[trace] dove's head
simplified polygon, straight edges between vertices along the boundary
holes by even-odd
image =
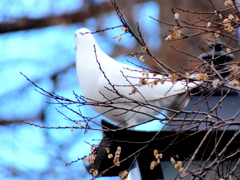
[[[76,42],[75,43],[75,50],[80,46],[84,46],[84,44],[86,45],[87,43],[96,44],[96,42],[90,30],[85,28],[80,28],[82,29],[78,29],[75,33]]]

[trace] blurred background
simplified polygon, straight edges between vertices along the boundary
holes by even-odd
[[[74,120],[79,120],[75,114],[57,105],[46,103],[52,100],[35,91],[35,87],[24,78],[20,73],[21,72],[38,85],[49,92],[53,92],[70,99],[74,99],[73,92],[81,95],[75,68],[75,53],[74,48],[75,44],[74,33],[79,28],[86,27],[93,31],[121,25],[117,17],[110,0],[16,0],[0,0],[0,108],[0,180],[51,179],[91,179],[91,175],[85,171],[82,160],[65,167],[65,164],[87,155],[91,151],[88,143],[97,144],[101,138],[101,131],[90,131],[86,133],[82,130],[76,130],[72,132],[68,129],[40,129],[21,122],[27,121],[46,126],[75,126],[55,109],[57,109]],[[144,0],[115,0],[118,6],[132,28],[137,34],[137,22],[140,28],[148,47],[160,60],[176,70],[189,65],[186,55],[174,51],[164,39],[169,33],[168,29],[173,29],[163,25],[160,27],[159,22],[153,20],[149,16],[169,22],[174,22],[171,8],[180,7],[201,11],[210,9],[209,2],[184,0],[180,2],[176,0],[167,1],[161,0],[148,1]],[[122,42],[118,42],[117,36],[124,32],[119,28],[95,34],[98,43],[105,52],[119,61],[125,63],[129,60],[144,66],[138,59],[134,59],[125,55],[134,52],[141,52],[141,46],[128,34],[124,35]],[[172,42],[171,44],[183,49],[197,56],[203,51],[198,48],[202,37],[198,37],[188,40],[184,40],[180,42]],[[84,113],[90,116],[95,112],[85,108]],[[189,17],[185,14],[180,12],[180,16],[193,20],[193,17]],[[148,66],[155,67],[146,56]],[[118,179],[113,177],[106,178],[99,179]],[[223,2],[217,5],[222,6]]]

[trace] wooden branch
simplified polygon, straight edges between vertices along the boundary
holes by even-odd
[[[60,16],[49,16],[41,18],[36,19],[32,19],[25,17],[17,19],[13,22],[10,22],[0,23],[0,34],[2,33],[15,32],[15,31],[28,30],[53,26],[64,24],[70,24],[83,22],[87,19],[91,17],[99,16],[99,14],[107,13],[108,12],[113,10],[113,8],[110,2],[104,2],[100,4],[92,6],[85,7],[76,12],[73,12],[68,14],[64,14]]]

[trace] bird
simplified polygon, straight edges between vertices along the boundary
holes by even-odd
[[[181,111],[188,103],[187,92],[198,86],[202,83],[198,81],[191,82],[181,81],[172,82],[168,80],[161,83],[153,83],[154,80],[163,80],[168,78],[162,74],[149,73],[138,68],[134,67],[118,62],[105,53],[99,46],[90,30],[82,28],[75,32],[76,44],[76,66],[77,74],[81,90],[86,102],[92,105],[93,109],[113,122],[119,127],[131,127],[150,120],[154,120],[155,116],[160,114],[163,110],[167,110],[166,117],[170,118],[175,115],[175,111]],[[141,175],[137,161],[134,163],[136,167],[130,170],[127,180],[141,179]],[[85,162],[85,167],[92,168],[91,164]],[[105,155],[98,152],[99,160]],[[152,82],[148,83],[149,78]]]
[[[78,78],[83,95],[86,101],[92,104],[92,108],[98,113],[106,117],[120,127],[130,127],[146,121],[151,120],[157,115],[161,113],[163,109],[167,110],[166,117],[172,117],[175,113],[175,111],[181,111],[188,103],[187,92],[201,84],[197,81],[195,82],[178,81],[174,82],[168,81],[151,86],[151,83],[147,83],[147,78],[142,76],[143,72],[140,68],[134,67],[118,62],[104,52],[99,46],[90,30],[82,28],[75,31],[76,45],[76,66]],[[166,79],[166,76],[160,74],[146,73],[145,76],[152,77],[152,79]]]

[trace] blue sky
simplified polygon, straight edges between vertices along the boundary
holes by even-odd
[[[77,116],[56,105],[47,105],[46,103],[49,99],[35,91],[34,88],[20,73],[21,72],[41,87],[49,91],[53,91],[60,95],[74,99],[73,91],[80,94],[79,85],[74,67],[57,77],[59,86],[55,88],[50,78],[52,74],[62,69],[75,62],[74,39],[74,32],[81,27],[86,27],[94,31],[97,24],[96,19],[90,18],[84,22],[76,24],[65,26],[64,25],[32,30],[8,33],[0,35],[0,52],[1,56],[0,61],[0,115],[1,119],[12,120],[24,119],[32,121],[33,119],[43,106],[47,106],[46,113],[46,124],[50,126],[73,126],[74,124],[64,119],[65,118],[54,109],[57,108],[76,120]],[[90,152],[90,147],[84,141],[98,143],[91,140],[101,138],[101,132],[95,131],[91,131],[86,134],[81,130],[70,132],[69,129],[65,130],[52,130],[42,129],[23,124],[18,125],[0,126],[0,142],[1,146],[0,153],[0,179],[52,179],[51,174],[62,172],[70,173],[74,172],[83,179],[90,179],[91,176],[86,173],[81,162],[65,167],[65,163],[70,162],[86,155]],[[11,6],[8,0],[0,1],[0,20],[10,22],[17,18],[24,17],[35,18],[44,17],[50,14],[57,15],[67,12],[75,11],[82,7],[82,0],[71,0],[67,1],[63,0],[44,0],[40,1],[34,0],[25,0],[11,1]],[[149,1],[143,4],[139,4],[134,7],[139,13],[134,15],[136,22],[138,21],[144,33],[148,33],[146,26],[154,30],[147,42],[153,50],[157,50],[160,46],[160,40],[156,42],[160,32],[159,26],[148,17],[150,15],[157,18],[159,6],[154,2]],[[109,54],[113,51],[112,44],[117,43],[117,39],[112,39],[121,32],[120,29],[108,31],[103,35],[97,34],[96,38],[103,50]],[[103,21],[102,28],[110,27],[121,24],[113,12],[102,16]],[[127,35],[121,43],[121,46],[129,47],[134,46],[136,42],[132,38]],[[52,161],[59,156],[54,153],[60,151],[63,161]],[[10,172],[16,169],[19,174],[13,177]],[[123,56],[116,58],[123,63],[127,56]],[[51,167],[52,169],[50,175],[43,174]],[[67,176],[62,176],[57,179],[66,179]],[[42,123],[35,119],[34,123]],[[156,43],[151,47],[153,40]]]

